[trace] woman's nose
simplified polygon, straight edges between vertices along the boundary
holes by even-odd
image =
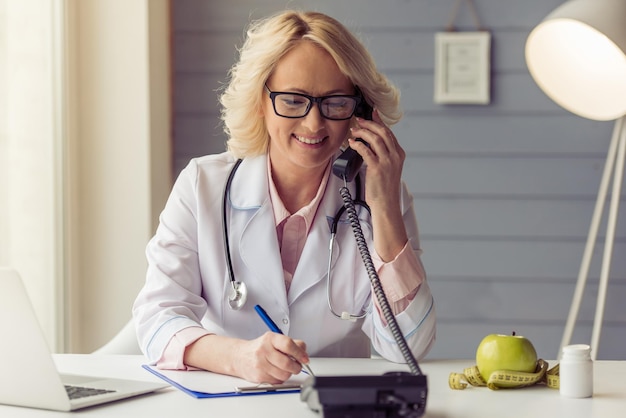
[[[313,132],[317,132],[319,130],[323,127],[325,123],[325,119],[321,113],[320,109],[317,103],[313,103],[311,108],[308,114],[304,118],[303,125],[304,125]]]

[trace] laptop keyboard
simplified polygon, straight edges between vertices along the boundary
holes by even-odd
[[[114,390],[97,389],[93,388],[84,387],[68,385],[65,385],[65,388],[69,397],[71,400],[76,399],[92,396],[108,393],[115,392]]]

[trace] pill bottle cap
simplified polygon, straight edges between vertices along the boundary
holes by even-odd
[[[589,345],[585,344],[574,344],[563,347],[563,355],[570,357],[589,357],[591,349]]]

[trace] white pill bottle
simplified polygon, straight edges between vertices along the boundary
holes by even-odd
[[[585,344],[576,344],[563,347],[559,368],[560,384],[560,394],[565,397],[574,398],[587,398],[593,396],[593,363],[590,354],[590,346]]]

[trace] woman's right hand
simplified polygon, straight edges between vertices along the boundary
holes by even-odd
[[[294,340],[284,335],[271,332],[267,332],[254,340],[244,340],[210,334],[202,337],[187,347],[185,351],[184,361],[186,365],[207,370],[218,373],[232,375],[254,383],[268,383],[272,384],[281,383],[300,372],[302,368],[301,364],[308,364],[309,360],[304,342],[300,340]]]

